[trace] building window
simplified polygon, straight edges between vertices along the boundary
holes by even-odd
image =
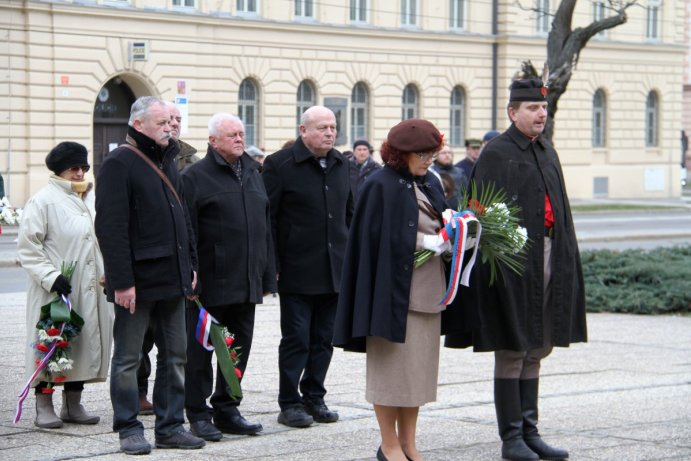
[[[465,13],[466,4],[466,0],[450,0],[450,11],[449,15],[450,21],[450,28],[464,30],[466,26],[465,21],[466,11]]]
[[[417,24],[418,7],[417,2],[419,0],[401,0],[401,25],[412,26],[418,25]]]
[[[658,40],[660,37],[660,20],[661,0],[648,0],[646,8],[646,38],[650,40]]]
[[[302,113],[309,108],[315,105],[315,91],[313,85],[308,80],[304,80],[299,84],[297,92],[296,115],[296,119],[297,135],[299,135],[299,126]]]
[[[536,28],[536,32],[541,35],[544,35],[549,33],[551,15],[550,14],[550,0],[536,0],[537,19]]]
[[[464,139],[464,124],[465,102],[465,97],[464,90],[459,86],[455,86],[451,94],[450,103],[450,131],[449,144],[453,146],[459,146],[463,145]]]
[[[195,8],[195,0],[172,0],[172,4],[174,7]]]
[[[353,88],[351,96],[351,142],[360,139],[368,139],[368,112],[369,96],[367,87],[362,82],[358,82]]]
[[[246,145],[258,145],[258,123],[259,101],[257,87],[253,81],[249,79],[244,79],[239,87],[238,104],[238,116],[243,122],[245,129],[245,141]]]
[[[603,20],[606,18],[605,2],[601,0],[594,0],[593,3],[593,21],[595,22]],[[606,37],[606,31],[601,31],[595,36],[598,38],[602,38]]]
[[[646,133],[646,147],[658,147],[659,108],[658,95],[652,90],[648,95],[646,102],[646,121],[645,125]]]
[[[412,84],[408,84],[404,89],[402,97],[402,120],[410,119],[414,118],[418,118],[419,108],[419,102],[418,91],[416,87]]]
[[[314,0],[295,0],[295,16],[305,18],[314,18]]]
[[[257,13],[257,6],[258,0],[237,0],[236,4],[236,8],[238,13]]]
[[[595,93],[593,99],[592,128],[592,147],[603,147],[606,145],[605,132],[606,106],[605,93],[599,89]]]
[[[356,22],[367,22],[367,0],[350,0],[350,20]]]

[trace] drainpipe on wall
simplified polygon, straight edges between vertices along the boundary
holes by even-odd
[[[491,96],[492,104],[491,129],[496,131],[497,127],[498,81],[498,44],[497,40],[498,30],[498,0],[492,0],[492,32],[493,36],[492,51],[492,98]]]

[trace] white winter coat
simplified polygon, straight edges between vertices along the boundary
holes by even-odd
[[[107,377],[112,341],[112,329],[114,314],[113,305],[107,302],[98,281],[104,271],[102,258],[94,229],[95,208],[94,191],[88,191],[83,198],[71,190],[71,182],[52,176],[48,184],[32,197],[26,205],[18,233],[18,255],[22,266],[29,275],[26,310],[27,341],[25,355],[26,380],[35,370],[37,332],[36,327],[40,314],[40,307],[55,298],[56,294],[49,291],[59,274],[62,262],[77,261],[76,268],[71,280],[72,291],[70,298],[73,308],[85,321],[81,333],[70,341],[70,356],[74,361],[73,369],[66,373],[67,381],[105,381]],[[45,375],[40,374],[31,385],[47,380]]]

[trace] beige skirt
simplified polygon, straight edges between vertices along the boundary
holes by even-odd
[[[403,407],[417,407],[436,400],[440,346],[441,313],[432,314],[408,311],[405,343],[395,343],[379,337],[366,337],[366,401],[377,405]]]

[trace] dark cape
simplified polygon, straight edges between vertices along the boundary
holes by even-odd
[[[350,228],[343,269],[340,293],[335,322],[333,345],[352,351],[364,352],[366,336],[378,336],[394,342],[404,343],[416,244],[418,217],[419,212],[413,181],[422,184],[422,191],[439,214],[445,209],[445,200],[438,180],[430,173],[418,178],[401,174],[387,166],[371,174],[363,184]]]
[[[479,189],[491,183],[502,188],[513,205],[520,207],[520,225],[527,229],[529,240],[525,268],[522,275],[518,275],[500,265],[497,280],[489,287],[489,265],[476,261],[471,280],[472,293],[465,297],[465,310],[474,309],[479,322],[470,335],[461,319],[450,318],[459,311],[450,311],[445,319],[446,347],[466,347],[472,344],[475,351],[513,350],[522,351],[543,347],[543,281],[545,193],[549,195],[554,215],[554,235],[552,241],[550,309],[551,313],[552,345],[564,347],[575,342],[587,341],[584,284],[579,251],[561,167],[556,151],[542,134],[533,143],[513,125],[509,129],[495,139],[484,149],[471,174]]]

